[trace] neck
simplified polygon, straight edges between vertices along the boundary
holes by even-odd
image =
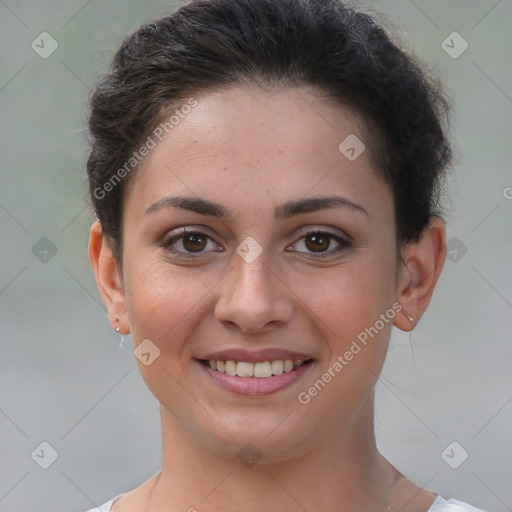
[[[308,450],[287,459],[269,463],[244,464],[235,458],[229,458],[212,450],[206,449],[165,410],[161,410],[162,421],[163,451],[162,471],[156,476],[147,501],[146,512],[161,510],[176,510],[210,512],[221,510],[228,512],[243,510],[247,512],[261,512],[271,510],[301,511],[308,510],[322,510],[328,512],[352,512],[360,510],[387,511],[390,499],[391,487],[398,473],[379,453],[376,447],[373,430],[373,394],[343,429],[333,428],[331,434],[311,443]]]

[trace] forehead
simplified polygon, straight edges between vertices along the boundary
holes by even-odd
[[[357,134],[360,139],[367,139],[360,117],[347,107],[335,106],[315,88],[299,87],[264,88],[253,85],[226,88],[197,97],[197,104],[189,114],[184,116],[172,131],[175,135],[173,144],[176,149],[194,151],[194,147],[189,145],[192,139],[193,143],[205,146],[209,144],[214,155],[219,149],[241,150],[248,159],[255,153],[264,156],[256,143],[260,142],[265,143],[266,152],[272,154],[272,150],[284,150],[290,147],[295,147],[298,140],[311,142],[301,147],[301,157],[305,153],[317,154],[327,147],[320,142],[332,142],[333,137],[341,142],[346,135]],[[338,144],[329,148],[332,155],[339,156]]]
[[[228,191],[252,197],[257,190],[263,190],[280,201],[290,199],[290,195],[301,197],[308,193],[324,193],[339,185],[354,201],[383,185],[373,167],[368,149],[369,143],[364,124],[358,115],[346,107],[334,105],[314,89],[304,87],[290,88],[262,88],[255,86],[238,86],[193,97],[195,107],[176,113],[175,109],[164,116],[164,123],[174,115],[172,126],[159,125],[160,142],[154,134],[155,146],[144,160],[129,185],[126,195],[146,204],[165,191],[207,196],[219,202],[233,200]]]

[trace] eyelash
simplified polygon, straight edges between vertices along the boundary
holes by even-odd
[[[314,256],[301,256],[311,259],[319,259],[326,258],[330,257],[350,248],[351,246],[350,242],[330,232],[317,229],[308,232],[298,239],[293,245],[311,236],[323,236],[329,238],[329,247],[331,244],[332,239],[340,245],[334,249],[330,249],[324,252],[315,252],[299,253],[303,255],[306,254]]]
[[[337,248],[329,250],[325,252],[312,252],[306,253],[298,252],[301,254],[308,254],[314,256],[302,256],[311,259],[320,259],[329,257],[339,253],[350,248],[352,243],[330,232],[319,230],[314,230],[308,232],[298,239],[293,245],[311,236],[323,236],[328,237],[330,241],[333,240],[339,244]],[[176,250],[173,246],[177,241],[182,240],[192,235],[198,235],[207,238],[209,242],[213,239],[203,232],[195,230],[191,231],[184,229],[179,234],[175,234],[167,238],[162,242],[162,246],[167,250],[174,254],[187,258],[201,258],[204,254],[203,250],[196,253]],[[222,252],[221,250],[217,250],[214,252]],[[291,252],[287,247],[286,251]]]
[[[185,239],[193,235],[198,235],[206,238],[208,244],[208,241],[213,241],[212,238],[207,235],[203,232],[195,230],[189,231],[186,229],[184,229],[179,232],[179,234],[175,234],[163,240],[162,245],[165,249],[172,253],[190,259],[203,257],[205,252],[201,251],[196,253],[176,250],[173,246],[177,241]],[[222,252],[218,250],[214,252]]]

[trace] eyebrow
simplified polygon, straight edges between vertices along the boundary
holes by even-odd
[[[199,214],[220,217],[225,217],[229,216],[228,212],[220,204],[196,197],[171,196],[160,199],[147,208],[143,215],[150,214],[164,208],[174,207],[195,212]]]
[[[348,208],[354,211],[361,212],[368,216],[368,212],[361,206],[347,199],[340,196],[323,196],[319,197],[304,198],[297,200],[287,202],[279,206],[274,209],[274,216],[278,219],[286,219],[294,216],[332,208]],[[229,216],[229,212],[221,205],[217,203],[197,197],[171,196],[160,199],[147,208],[143,215],[150,214],[165,208],[173,207],[191,211],[202,215],[206,215],[223,218]]]

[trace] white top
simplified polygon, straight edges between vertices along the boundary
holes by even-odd
[[[446,500],[439,496],[438,496],[433,503],[427,512],[484,512],[484,511],[454,499]],[[98,508],[91,509],[86,512],[111,512],[112,505],[126,493],[117,496]]]

